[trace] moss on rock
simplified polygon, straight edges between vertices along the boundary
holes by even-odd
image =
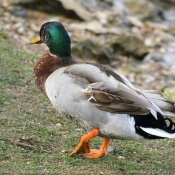
[[[164,96],[170,100],[174,102],[175,102],[175,87],[167,87],[169,88],[165,88],[163,91]]]

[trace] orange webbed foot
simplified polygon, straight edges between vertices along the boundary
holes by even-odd
[[[81,154],[84,156],[82,157],[93,159],[102,157],[106,155],[107,155],[108,152],[107,151],[108,145],[110,141],[110,139],[109,138],[105,138],[103,143],[100,149],[98,150],[92,149],[91,148],[90,153]]]
[[[81,154],[82,156],[86,158],[93,159],[99,158],[104,156],[107,155],[107,154],[108,153],[103,150],[91,150],[90,153]]]
[[[81,154],[83,157],[88,158],[99,158],[103,156],[107,155],[107,151],[108,145],[110,141],[110,139],[109,138],[105,138],[103,143],[100,149],[99,150],[91,149],[90,151],[90,139],[91,139],[99,135],[99,129],[93,129],[91,132],[91,133],[84,135],[81,139],[78,145],[73,152],[70,153],[70,156],[72,156],[76,154]]]

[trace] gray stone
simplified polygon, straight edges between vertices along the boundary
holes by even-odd
[[[35,9],[46,12],[46,13],[57,14],[68,16],[70,18],[77,18],[83,20],[90,20],[92,15],[77,1],[75,0],[55,0],[49,1],[51,0],[44,0],[46,1],[41,0],[23,1],[21,0],[17,3],[20,5],[24,6],[28,8]]]
[[[145,19],[154,17],[157,13],[158,15],[158,10],[154,4],[149,1],[145,0],[128,0],[125,2],[125,6],[127,7],[130,14],[130,15],[139,17],[141,19]]]
[[[149,54],[144,58],[144,62],[149,63],[155,63],[163,67],[167,67],[174,66],[175,64],[175,52],[168,52],[166,51],[165,53],[155,52]]]
[[[91,60],[92,62],[96,61],[103,64],[109,64],[110,60],[111,59],[113,58],[112,54],[109,49],[109,48],[102,46],[98,44],[91,40],[84,40],[76,45],[72,48],[72,52],[75,58],[76,56],[77,58],[90,61]]]
[[[15,16],[23,18],[27,18],[28,17],[28,13],[25,8],[24,8],[20,6],[17,6],[13,7],[10,11],[11,14]]]
[[[148,50],[143,41],[134,35],[125,35],[127,36],[122,36],[117,38],[113,38],[111,42],[111,47],[113,48],[114,52],[120,53],[119,52],[123,55],[132,55],[137,58],[141,59],[145,58],[144,57],[148,52]]]

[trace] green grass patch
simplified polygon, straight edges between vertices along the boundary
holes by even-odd
[[[124,141],[114,140],[110,143],[114,148],[114,150],[104,157],[97,160],[91,160],[85,159],[81,156],[69,157],[69,153],[74,149],[84,132],[79,132],[76,130],[76,126],[63,117],[58,115],[57,111],[55,110],[47,99],[36,87],[33,76],[33,68],[38,56],[18,49],[12,44],[8,38],[8,36],[4,31],[0,31],[0,69],[1,74],[0,79],[0,161],[0,175],[10,174],[11,175],[32,174],[30,175],[51,174],[79,175],[83,174],[92,175],[96,174],[113,175],[144,175],[170,175],[175,173],[175,140],[162,140],[142,142]],[[99,148],[102,142],[102,138],[97,138],[92,141],[92,148]]]

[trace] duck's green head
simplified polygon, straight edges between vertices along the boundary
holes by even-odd
[[[45,42],[48,47],[51,54],[56,55],[61,58],[68,57],[71,55],[71,43],[70,38],[67,32],[62,24],[58,22],[54,21],[50,22],[47,22],[42,25],[40,31],[40,37],[38,37],[34,39],[29,43],[32,44],[37,44]]]

